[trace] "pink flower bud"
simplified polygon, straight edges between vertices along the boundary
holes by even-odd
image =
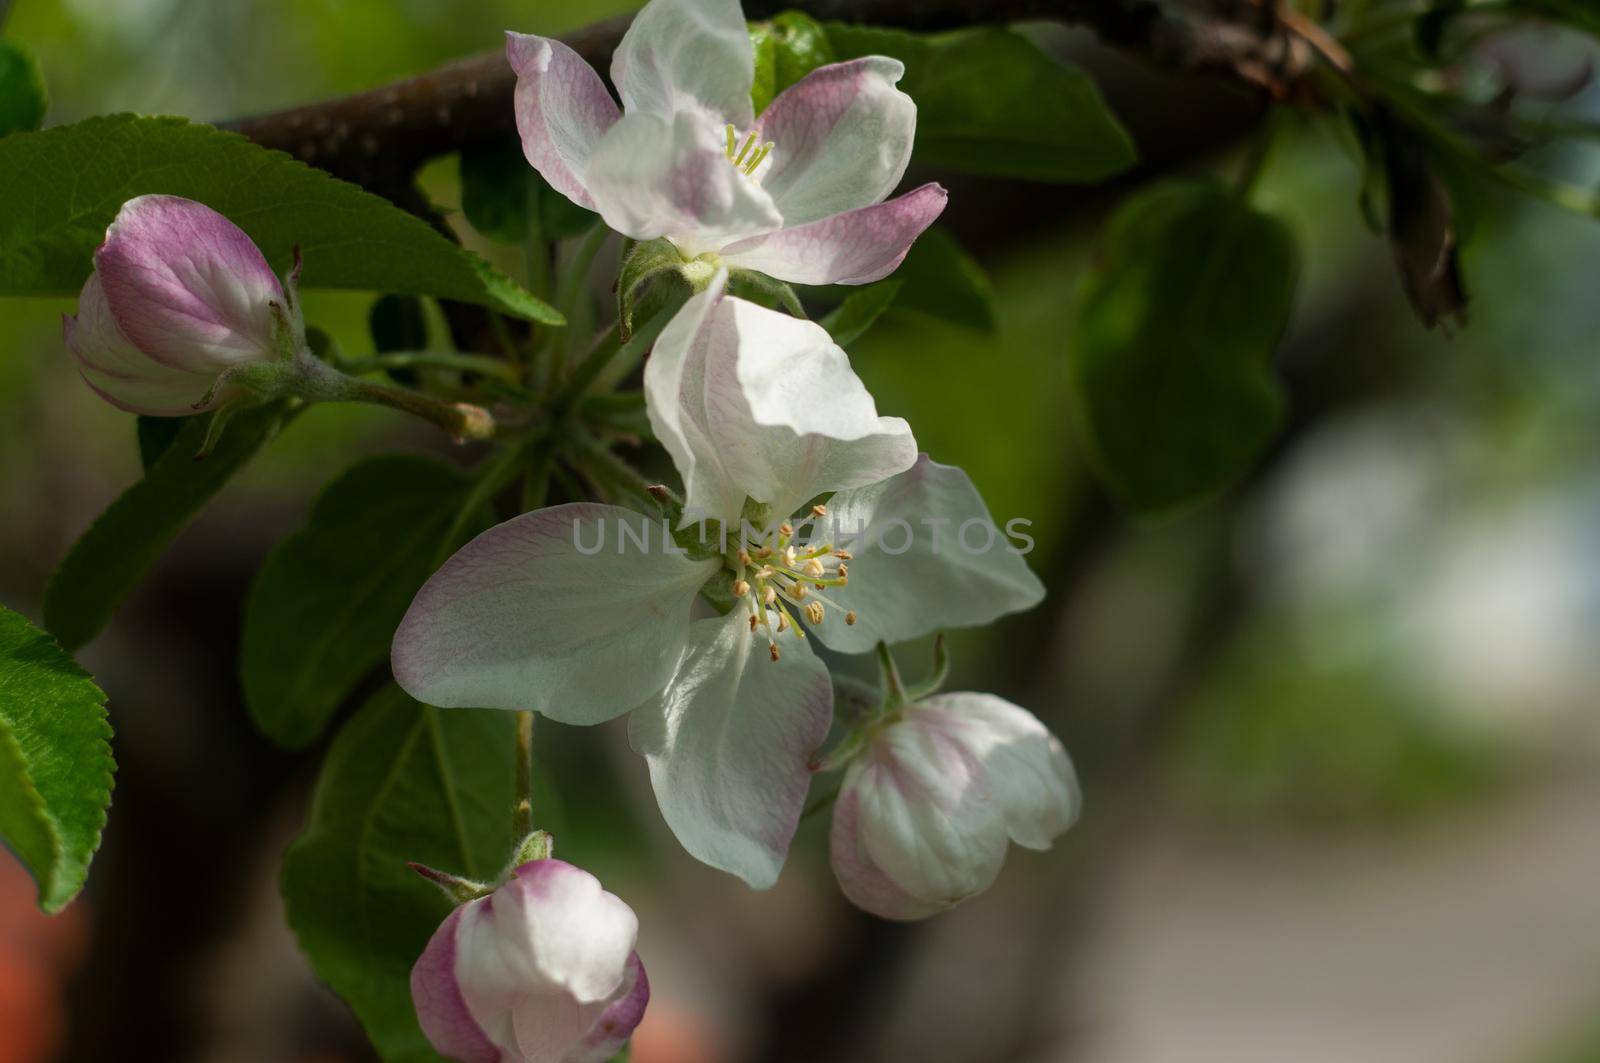
[[[86,382],[106,400],[123,409],[156,416],[179,416],[216,405],[227,396],[217,380],[228,370],[281,357],[281,326],[290,310],[282,285],[249,237],[221,214],[199,203],[175,197],[151,195],[127,201],[95,254],[95,270],[82,291],[78,316],[64,319],[64,338]]]
[[[844,894],[859,907],[887,919],[915,920],[941,912],[990,887],[999,874],[1009,839],[1029,848],[1045,849],[1074,822],[1081,802],[1074,771],[1060,742],[1030,713],[990,694],[957,693],[934,696],[903,710],[900,719],[883,728],[847,770],[835,807],[830,844],[831,861]]]
[[[492,895],[460,905],[439,928],[411,972],[412,995],[421,1026],[436,1051],[461,1063],[605,1063],[624,1045],[643,1016],[649,995],[648,980],[635,950],[638,920],[626,903],[604,890],[594,876],[560,860],[546,859],[525,863]]]

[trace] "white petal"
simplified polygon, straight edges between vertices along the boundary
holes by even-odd
[[[829,622],[816,630],[828,647],[847,653],[867,652],[879,641],[900,642],[946,628],[980,625],[1039,603],[1045,590],[1006,536],[1004,528],[995,525],[972,482],[960,468],[938,464],[922,455],[911,469],[883,482],[836,494],[828,503],[828,522],[854,554],[848,586],[830,589],[829,595],[841,608],[858,613],[855,626]]]
[[[768,193],[738,170],[726,159],[725,134],[708,111],[688,107],[673,114],[628,113],[604,135],[588,160],[582,179],[608,227],[640,241],[667,236],[690,258],[744,238],[778,228],[783,221]]]
[[[751,632],[745,610],[737,608],[726,617],[696,622],[680,670],[659,697],[635,709],[629,720],[630,744],[648,761],[651,778],[664,818],[687,850],[703,862],[741,877],[754,888],[765,889],[775,884],[803,808],[810,779],[809,761],[826,737],[831,718],[832,688],[826,667],[799,639],[783,639],[780,661],[771,661],[767,641]]]
[[[391,666],[400,685],[420,701],[442,706],[532,709],[565,723],[590,724],[613,718],[657,691],[673,673],[684,646],[690,604],[717,561],[693,562],[675,552],[660,522],[618,507],[574,503],[525,514],[483,533],[447,561],[419,592],[395,635]]]
[[[595,206],[581,178],[593,148],[621,114],[597,73],[576,52],[558,40],[515,33],[507,33],[507,57],[517,76],[514,103],[516,121],[526,158],[550,185],[578,204],[591,209]]]
[[[904,174],[911,155],[916,125],[916,104],[895,86],[904,74],[904,65],[898,60],[878,55],[820,67],[779,95],[761,116],[759,140],[774,142],[770,166],[763,172],[763,184],[778,206],[789,227],[880,202],[894,189]]]
[[[1007,839],[1003,815],[977,759],[949,734],[910,715],[883,730],[871,748],[848,769],[841,793],[842,813],[850,823],[856,855],[900,891],[932,910],[948,908],[992,885],[1003,863]],[[857,904],[871,901],[871,893],[859,899],[851,892],[857,884],[841,876],[841,885]],[[906,912],[892,917],[918,917]]]
[[[636,16],[615,53],[610,70],[627,112],[670,115],[690,101],[712,112],[719,124],[731,123],[741,130],[751,126],[754,59],[747,26],[738,0],[652,0]]]
[[[709,414],[706,372],[708,347],[712,339],[713,316],[722,302],[728,274],[721,270],[708,287],[687,301],[659,336],[645,365],[644,378],[648,415],[654,433],[663,444],[685,484],[686,514],[736,524],[744,499],[744,489],[734,481],[723,461],[724,452]]]
[[[1081,793],[1074,768],[1062,744],[1033,714],[995,695],[984,693],[948,693],[927,698],[911,711],[941,719],[947,730],[956,735],[984,767],[991,788],[1004,811],[1008,833],[1017,844],[1036,850],[1045,850],[1076,821],[1081,805]]]
[[[805,501],[826,492],[875,482],[911,467],[916,455],[915,441],[905,420],[878,416],[874,401],[850,366],[848,358],[821,327],[722,293],[726,274],[684,307],[659,340],[645,371],[651,421],[686,482],[687,510],[728,522],[737,520],[746,495],[786,516]]]

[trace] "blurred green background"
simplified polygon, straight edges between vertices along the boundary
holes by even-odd
[[[1077,283],[1117,190],[952,180],[951,224],[993,280],[997,325],[991,333],[894,313],[852,352],[881,409],[912,421],[924,450],[970,471],[997,519],[1030,518],[1051,597],[1038,611],[954,638],[954,687],[993,690],[1033,709],[1062,736],[1085,778],[1086,817],[1049,855],[1014,850],[999,887],[951,914],[912,928],[873,923],[844,906],[826,870],[826,816],[805,824],[779,888],[759,895],[685,857],[663,828],[622,730],[541,728],[545,817],[568,858],[591,867],[639,911],[655,997],[635,1049],[635,1063],[818,1059],[896,1061],[1573,1063],[1600,1059],[1600,726],[1600,379],[1595,372],[1600,225],[1537,203],[1489,197],[1466,246],[1471,322],[1452,339],[1422,330],[1405,307],[1385,249],[1361,223],[1355,166],[1324,126],[1292,124],[1256,196],[1294,226],[1304,255],[1294,323],[1279,358],[1293,400],[1289,430],[1249,478],[1219,499],[1151,525],[1119,517],[1085,474],[1074,434],[1065,361]],[[55,924],[33,915],[26,876],[0,860],[0,1059],[365,1060],[360,1034],[295,953],[276,898],[277,855],[300,826],[316,759],[276,753],[248,729],[233,671],[241,597],[264,552],[298,525],[316,488],[363,453],[440,446],[388,412],[318,407],[268,450],[196,523],[85,659],[109,692],[121,767],[107,840],[85,897]],[[115,110],[222,119],[355,91],[497,45],[503,28],[552,33],[631,8],[626,0],[16,0],[4,32],[35,50],[51,89],[51,125]],[[98,401],[76,378],[59,338],[63,301],[0,302],[0,599],[36,617],[46,578],[71,541],[138,471],[133,419]],[[1068,34],[1060,45],[1089,66],[1157,166],[1232,167],[1234,144],[1173,148],[1200,128],[1239,129],[1239,102],[1139,70],[1085,38]],[[370,296],[311,294],[307,317],[362,353]],[[435,202],[458,203],[453,162],[423,175]]]

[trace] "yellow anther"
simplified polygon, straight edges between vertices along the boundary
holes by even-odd
[[[805,575],[815,578],[824,576],[825,570],[820,560],[813,558],[806,562],[804,570]]]
[[[764,546],[756,549],[753,553],[754,558],[763,559],[769,558],[772,554],[771,548]]]
[[[840,561],[848,561],[853,559],[853,555],[844,549],[834,550],[834,554]]]
[[[821,624],[825,616],[825,610],[823,604],[817,601],[812,601],[805,606],[805,614],[808,620],[814,625]]]
[[[763,595],[763,601],[764,605],[770,606],[774,604],[777,598],[777,591],[770,585],[765,588]]]
[[[807,589],[804,584],[797,583],[788,589],[788,592],[794,600],[799,601],[806,597]]]
[[[749,594],[751,589],[750,584],[746,581],[742,579],[736,579],[733,583],[731,589],[733,595],[737,598],[742,598]]]
[[[781,537],[787,539],[794,534],[794,527],[787,521],[783,521],[778,528]]]
[[[811,512],[814,517],[820,518],[827,516],[827,510],[825,504],[816,504],[811,507]]]
[[[738,558],[739,562],[742,567],[748,567],[752,565],[751,555],[746,550],[741,549],[738,554]]]
[[[756,573],[757,578],[761,580],[771,580],[776,574],[776,570],[770,565],[763,565]]]
[[[787,630],[789,625],[788,618],[786,613],[780,612],[778,616],[778,621],[776,627],[776,631],[780,634]]]
[[[857,617],[856,613],[853,611],[848,611],[845,616],[845,623],[851,627],[855,624]]]
[[[782,556],[782,560],[785,567],[792,568],[796,565],[797,559],[797,554],[794,546],[790,545],[785,547]]]

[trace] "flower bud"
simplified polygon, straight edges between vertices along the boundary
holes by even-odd
[[[635,950],[638,922],[632,910],[585,871],[553,858],[524,863],[493,894],[457,907],[436,932],[411,972],[412,996],[423,1031],[438,1052],[462,1063],[604,1063],[622,1048],[643,1016],[649,995],[648,980]]]
[[[1029,848],[1045,849],[1075,821],[1081,801],[1074,771],[1060,742],[1030,713],[990,694],[958,693],[932,696],[903,710],[899,719],[883,727],[847,769],[834,811],[830,844],[831,862],[843,892],[857,906],[887,919],[913,920],[939,913],[988,888],[999,875],[1009,839]]]
[[[171,196],[149,195],[125,202],[95,256],[95,269],[81,293],[78,316],[64,319],[64,339],[88,385],[108,401],[128,411],[158,416],[180,416],[222,404],[234,390],[225,373],[291,356],[300,339],[298,314],[284,288],[250,238],[224,216],[199,203]]]

